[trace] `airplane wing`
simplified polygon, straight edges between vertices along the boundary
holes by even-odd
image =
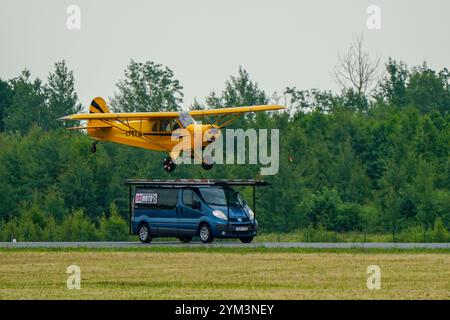
[[[168,112],[147,112],[125,113],[97,113],[75,114],[62,117],[60,120],[97,120],[134,119],[171,119],[178,118],[180,113],[176,111],[170,111]],[[266,111],[271,111],[285,109],[285,107],[274,105],[260,105],[258,106],[234,107],[190,111],[189,114],[194,117],[203,116],[211,116],[233,114],[239,114],[251,112]]]
[[[253,106],[233,107],[212,109],[202,110],[195,110],[188,113],[193,117],[212,116],[214,120],[211,124],[215,125],[219,128],[225,127],[229,125],[236,120],[245,113],[253,112],[268,111],[272,111],[285,109],[285,107],[277,105],[256,105],[258,106]]]
[[[190,111],[189,114],[194,117],[201,116],[211,116],[231,114],[238,114],[251,112],[268,111],[272,111],[285,109],[285,107],[277,105],[258,105],[256,106],[250,106],[236,107],[222,108]]]

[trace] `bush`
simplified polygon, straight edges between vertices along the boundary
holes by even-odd
[[[5,223],[2,223],[2,227],[0,230],[0,237],[1,241],[6,241],[8,242],[20,235],[18,226],[17,224],[17,220],[14,218]]]
[[[83,210],[77,210],[63,221],[60,232],[59,240],[66,241],[94,241],[98,240],[98,238],[95,226],[86,216]]]
[[[396,240],[400,242],[410,242],[415,243],[426,242],[430,241],[429,232],[427,236],[426,230],[422,227],[424,226],[412,226],[404,230],[397,235],[396,236]]]
[[[99,233],[102,240],[113,241],[128,240],[128,234],[127,230],[128,230],[127,224],[123,218],[119,215],[117,207],[113,202],[110,207],[110,216],[108,220],[103,214],[100,223]]]
[[[445,242],[450,241],[450,238],[449,233],[445,226],[442,218],[438,217],[435,221],[434,226],[432,233],[432,238],[433,242]]]
[[[298,210],[304,214],[311,223],[312,228],[316,228],[322,226],[325,230],[339,232],[355,230],[360,230],[361,228],[360,206],[356,204],[344,203],[341,199],[339,194],[335,189],[324,188],[319,192],[311,195],[302,201],[298,207]]]
[[[49,216],[46,220],[45,225],[45,227],[43,231],[42,238],[43,241],[59,241],[59,227],[60,227],[56,222],[53,216]]]
[[[337,236],[336,232],[328,231],[322,226],[317,227],[319,228],[309,228],[305,230],[304,239],[308,242],[335,242],[336,240],[336,236]]]

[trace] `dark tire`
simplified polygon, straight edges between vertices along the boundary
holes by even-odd
[[[212,158],[208,156],[206,156],[206,157],[202,163],[202,168],[206,170],[208,170],[212,169],[212,168],[214,164],[214,162]]]
[[[91,153],[95,153],[97,151],[96,146],[96,144],[95,141],[92,145],[90,151],[91,149]]]
[[[241,237],[239,238],[242,243],[249,243],[253,240],[253,236],[248,236],[250,237]]]
[[[140,225],[138,229],[138,236],[140,241],[144,243],[148,243],[151,242],[152,239],[149,226],[145,223],[144,223]]]
[[[179,240],[183,243],[187,243],[191,242],[192,238],[193,237],[180,237]]]
[[[163,162],[163,166],[164,168],[167,172],[171,172],[175,170],[176,166],[176,165],[171,158],[172,157],[166,157],[168,158],[164,158]]]
[[[212,242],[214,238],[213,237],[211,230],[208,224],[204,223],[202,224],[201,224],[198,230],[198,235],[200,239],[203,243],[208,243]]]
[[[203,169],[208,170],[212,169],[214,164],[208,164],[203,162],[202,165],[201,163]]]

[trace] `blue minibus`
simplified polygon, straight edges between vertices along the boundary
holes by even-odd
[[[218,183],[214,180],[208,180],[204,183],[193,181],[168,181],[151,180],[152,183],[137,181],[127,183],[134,186],[133,193],[130,187],[130,230],[132,235],[138,235],[140,242],[149,243],[154,237],[175,237],[185,243],[190,242],[195,235],[204,243],[212,242],[216,238],[238,238],[244,243],[250,243],[257,234],[258,225],[254,212],[240,194],[230,187],[234,183]]]

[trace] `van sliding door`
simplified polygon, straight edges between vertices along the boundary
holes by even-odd
[[[201,209],[193,209],[193,201],[195,200],[200,203],[200,200],[197,196],[193,191],[189,189],[182,190],[182,197],[180,202],[179,213],[179,230],[183,235],[190,236],[194,236],[197,232],[197,227],[199,223],[199,220],[202,215]]]

